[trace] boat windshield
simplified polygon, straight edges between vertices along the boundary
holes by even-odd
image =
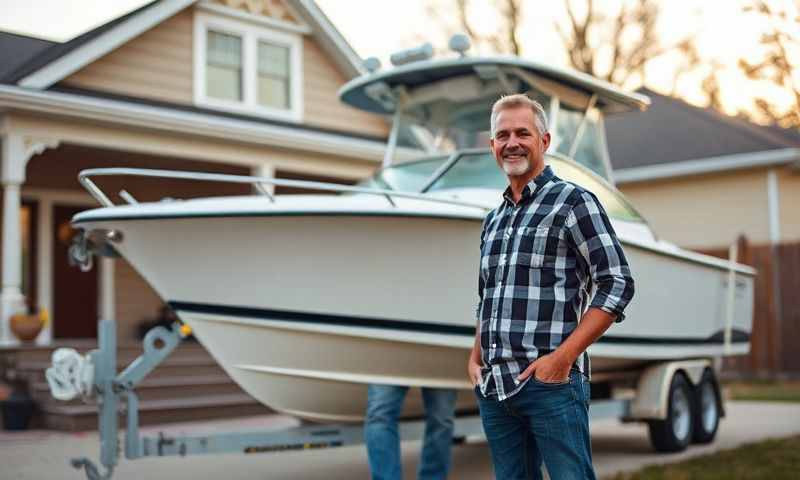
[[[370,188],[386,189],[407,192],[419,192],[425,187],[435,172],[445,163],[449,156],[443,155],[421,160],[403,163],[384,168],[378,171],[374,176],[359,184],[359,186]]]
[[[456,160],[431,184],[425,188],[431,181],[433,176],[447,161],[448,157],[437,157],[425,160],[395,165],[382,169],[371,179],[361,185],[407,192],[432,192],[456,189],[485,189],[504,190],[508,184],[507,178],[498,167],[492,153],[484,151],[461,152]],[[572,161],[555,156],[547,155],[547,163],[558,177],[581,186],[595,194],[610,216],[618,219],[632,222],[645,223],[642,217],[616,189],[599,176]]]

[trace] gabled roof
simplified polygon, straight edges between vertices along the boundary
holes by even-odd
[[[18,69],[27,62],[40,54],[45,50],[59,43],[10,32],[0,32],[0,61],[0,82],[5,77]]]
[[[14,70],[5,75],[0,76],[0,83],[7,83],[14,84],[81,47],[91,42],[110,30],[119,25],[149,9],[160,2],[155,0],[147,4],[124,15],[99,26],[80,35],[64,43],[53,43],[50,47],[34,56]],[[5,49],[5,42],[0,43]]]
[[[655,169],[685,162],[700,164],[705,160],[715,161],[724,167],[724,159],[739,160],[753,157],[756,152],[792,151],[800,148],[800,130],[761,126],[738,118],[727,116],[712,109],[695,107],[681,100],[665,96],[643,88],[639,92],[651,97],[651,107],[645,112],[628,112],[609,116],[604,120],[611,162],[616,173],[621,173],[627,170],[636,169],[642,172],[649,167]]]
[[[155,0],[150,3],[81,35],[65,43],[51,45],[47,48],[40,51],[23,64],[13,70],[0,75],[0,83],[9,83],[31,88],[46,89],[140,34],[150,29],[196,2],[198,0]],[[330,21],[312,0],[284,0],[312,27],[312,35],[319,40],[320,45],[333,59],[346,75],[357,76],[362,70],[360,58]],[[5,45],[1,37],[0,44],[5,50]]]

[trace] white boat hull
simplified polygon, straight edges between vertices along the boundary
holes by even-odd
[[[447,387],[461,389],[460,408],[475,408],[465,369],[474,334],[480,215],[404,215],[396,210],[390,215],[339,212],[320,215],[290,212],[202,218],[80,220],[81,229],[114,229],[122,232],[123,241],[115,247],[173,308],[230,376],[251,395],[272,409],[308,419],[326,421],[359,421],[363,418],[368,383],[400,384],[415,387]],[[651,361],[748,353],[752,313],[752,274],[738,274],[731,327],[733,342],[726,348],[721,340],[729,318],[726,305],[728,272],[724,268],[658,251],[657,246],[622,241],[637,283],[636,295],[623,322],[613,326],[591,350],[593,372],[634,368]],[[412,391],[405,411],[409,416],[422,413],[419,395]]]

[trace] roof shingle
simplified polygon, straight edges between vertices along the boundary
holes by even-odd
[[[653,102],[646,112],[627,112],[608,116],[604,119],[611,162],[615,170],[648,166],[737,154],[800,147],[800,131],[772,126],[762,126],[706,108],[695,107],[681,100],[665,96],[643,88],[639,92],[649,96]]]

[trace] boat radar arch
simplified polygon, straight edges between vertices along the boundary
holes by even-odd
[[[391,165],[398,151],[402,150],[402,158],[408,160],[427,155],[447,154],[459,149],[489,147],[489,119],[492,105],[502,95],[524,93],[539,102],[547,112],[552,140],[551,150],[574,159],[613,183],[612,170],[602,126],[602,118],[605,114],[635,109],[644,110],[649,104],[649,98],[643,95],[626,92],[608,83],[585,74],[514,57],[468,57],[465,53],[469,47],[469,38],[457,35],[451,39],[450,48],[460,56],[456,58],[433,59],[433,48],[430,43],[391,55],[392,68],[384,70],[376,68],[344,85],[339,92],[340,99],[347,104],[361,110],[394,117],[383,162],[384,167]]]

